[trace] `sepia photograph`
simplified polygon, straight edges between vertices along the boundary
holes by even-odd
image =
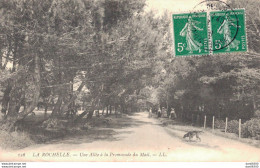
[[[26,162],[246,162],[245,168],[258,168],[260,160],[260,1],[255,0],[53,0],[0,0],[0,160],[2,168],[26,167]]]

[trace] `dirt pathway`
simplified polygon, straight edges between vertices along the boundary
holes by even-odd
[[[147,117],[147,113],[142,112],[126,118],[121,118],[105,128],[98,128],[87,132],[87,135],[65,138],[61,140],[39,145],[32,146],[21,150],[2,153],[0,157],[5,158],[10,157],[18,159],[20,161],[24,160],[39,161],[248,161],[260,161],[260,149],[237,141],[217,136],[208,132],[201,135],[202,142],[188,142],[182,138],[185,132],[179,129],[175,129],[170,127],[163,127],[161,123],[156,119]],[[17,157],[18,154],[22,154],[25,153],[26,157]]]

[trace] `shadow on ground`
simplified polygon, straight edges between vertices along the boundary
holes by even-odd
[[[51,140],[52,141],[44,142],[44,144],[56,144],[60,143],[73,144],[90,143],[96,141],[119,141],[118,135],[121,134],[130,134],[133,132],[129,131],[122,131],[121,129],[127,128],[136,127],[140,126],[144,124],[148,124],[150,122],[139,121],[134,119],[130,116],[126,115],[120,118],[116,118],[114,115],[105,118],[110,122],[108,122],[103,124],[99,124],[92,127],[86,130],[78,130],[68,131],[63,137]],[[121,131],[116,131],[119,130]]]

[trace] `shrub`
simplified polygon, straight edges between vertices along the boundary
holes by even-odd
[[[29,134],[28,134],[24,132],[13,132],[11,133],[7,131],[1,130],[0,131],[0,144],[1,148],[6,149],[19,149],[24,148],[31,145],[35,144],[33,140],[30,138]]]
[[[215,128],[220,129],[225,129],[225,121],[221,120],[216,120],[215,123]]]
[[[49,118],[49,119],[43,122],[42,126],[47,129],[60,129],[65,128],[63,121],[55,118]]]
[[[254,114],[255,118],[260,118],[260,110],[256,110],[258,111],[254,111],[256,112]]]
[[[240,123],[236,120],[232,120],[228,122],[227,131],[227,132],[234,133],[238,134],[239,124]]]
[[[253,119],[249,120],[242,125],[242,131],[243,137],[250,137],[260,140],[260,119],[258,118],[251,118]]]

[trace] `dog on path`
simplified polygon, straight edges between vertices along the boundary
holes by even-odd
[[[194,136],[196,136],[196,140],[202,141],[201,140],[201,138],[199,136],[200,133],[203,133],[203,131],[190,131],[184,135],[183,138],[186,139],[184,138],[188,137],[190,142],[191,140]]]

